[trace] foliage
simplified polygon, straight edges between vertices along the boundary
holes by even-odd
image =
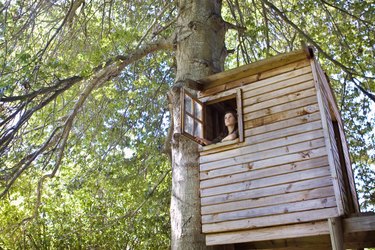
[[[173,52],[160,47],[144,52],[148,45],[170,37],[182,27],[176,27],[177,5],[175,1],[148,0],[144,1],[86,1],[82,0],[68,1],[11,1],[0,2],[0,142],[0,184],[3,197],[0,201],[0,247],[5,249],[24,248],[84,248],[161,249],[169,247],[169,229],[170,169],[168,157],[163,152],[169,117],[166,94],[173,84],[174,70]],[[223,19],[231,24],[227,36],[227,47],[235,51],[227,57],[226,68],[231,68],[285,52],[300,48],[301,43],[314,45],[319,60],[330,77],[344,119],[363,208],[373,210],[375,190],[374,183],[375,137],[374,133],[375,49],[375,5],[368,0],[329,1],[296,0],[278,1],[255,0],[251,1],[225,0],[223,4]]]

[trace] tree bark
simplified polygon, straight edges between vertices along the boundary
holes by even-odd
[[[201,232],[199,185],[199,156],[197,144],[184,137],[179,135],[181,113],[180,112],[180,91],[183,86],[184,81],[189,79],[196,80],[214,73],[222,71],[224,67],[224,60],[226,56],[226,51],[224,43],[224,39],[226,28],[221,16],[221,0],[179,0],[178,4],[179,10],[179,16],[177,22],[178,31],[177,36],[178,41],[176,54],[177,66],[176,84],[171,92],[173,108],[173,115],[174,133],[172,137],[172,184],[171,215],[172,237],[171,249],[192,249],[196,250],[203,249],[207,249],[204,236]],[[187,90],[195,95],[195,91],[185,87]]]

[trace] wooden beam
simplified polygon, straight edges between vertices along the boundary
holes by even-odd
[[[371,232],[359,232],[355,233],[345,234],[345,245],[344,245],[346,249],[356,249],[371,248],[375,247],[375,232],[373,231]]]
[[[374,231],[374,240],[375,238],[375,212],[374,214],[370,213],[370,214],[361,215],[359,216],[351,217],[344,219],[344,225],[343,225],[345,234],[346,233],[350,233],[368,231]]]
[[[330,218],[328,219],[328,223],[330,234],[332,249],[333,250],[344,250],[344,237],[342,223],[340,216],[335,218]]]
[[[297,238],[300,237],[316,235],[327,235],[329,234],[327,222],[325,221],[319,221],[317,222],[312,222],[281,226],[262,228],[257,229],[253,230],[246,230],[242,231],[221,233],[211,234],[206,234],[206,245],[213,245],[231,243],[251,242],[260,241],[279,239]]]
[[[339,225],[340,219],[334,217],[329,220],[313,222],[262,228],[233,232],[210,234],[206,234],[206,241],[207,245],[211,245],[235,243],[240,243],[235,245],[235,249],[247,250],[248,249],[273,249],[277,248],[279,250],[284,249],[288,250],[297,249],[331,249],[330,234],[333,231],[342,235],[343,238],[336,238],[336,242],[332,242],[338,247],[332,249],[351,249],[355,249],[367,247],[375,247],[375,214],[360,214],[353,217],[341,219],[341,226]],[[340,227],[342,231],[340,232]]]
[[[328,235],[319,235],[321,236],[304,237],[292,239],[277,240],[249,243],[235,244],[235,250],[252,250],[256,249],[291,250],[331,250],[330,239]]]

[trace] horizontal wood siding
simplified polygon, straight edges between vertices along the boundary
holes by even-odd
[[[327,197],[334,196],[333,189],[329,186],[318,187],[318,188],[299,191],[290,193],[282,194],[275,194],[271,196],[267,196],[259,198],[251,199],[251,203],[249,200],[244,200],[229,202],[222,204],[206,206],[202,207],[202,215],[219,213],[220,212],[225,212],[234,211],[252,208],[260,208],[277,204],[281,204],[289,202],[294,202],[298,201]]]
[[[203,232],[212,235],[216,233],[305,222],[324,219],[337,216],[337,208],[327,154],[326,144],[314,80],[309,60],[304,60],[271,70],[269,74],[263,72],[264,79],[256,78],[250,76],[236,80],[242,91],[245,142],[202,151],[200,158],[200,184],[202,223]],[[205,101],[210,100],[211,96],[205,96],[200,100]],[[235,89],[231,89],[217,94],[224,95]],[[214,89],[223,86],[212,84]],[[206,89],[207,93],[213,93],[212,89]],[[228,89],[231,83],[226,83]]]
[[[204,84],[204,89],[206,89],[199,94],[202,96],[212,95],[229,89],[238,87],[243,86],[250,83],[269,78],[286,72],[293,71],[308,65],[309,64],[308,60],[302,60],[306,58],[306,54],[298,52],[298,56],[287,56],[288,58],[282,56],[278,58],[275,57],[270,60],[265,60],[254,63],[247,65],[231,70],[223,72],[213,75],[209,76],[205,79],[202,79],[198,82]]]
[[[245,200],[249,200],[250,203],[252,199],[253,200],[258,199],[262,197],[291,193],[299,191],[314,189],[319,187],[332,186],[332,182],[329,175],[313,179],[301,180],[291,183],[289,183],[267,187],[260,189],[252,189],[244,191],[239,192],[235,192],[228,194],[222,194],[214,196],[202,197],[201,202],[203,211],[205,206],[208,206],[218,204],[220,205],[228,202]]]
[[[235,232],[228,232],[212,234],[208,234],[206,237],[206,245],[214,245],[229,244],[245,242],[250,242],[270,240],[279,239],[286,239],[303,237],[308,236],[312,236],[329,235],[329,230],[328,225],[326,220],[324,221],[302,223],[290,225],[286,225],[270,227],[248,230],[239,231]],[[306,247],[311,245],[312,242],[307,242],[304,246]],[[268,248],[274,247],[273,240],[270,245]],[[286,248],[291,250],[291,247]],[[285,247],[280,249],[286,249]],[[316,249],[321,249],[319,248],[313,248]]]
[[[306,211],[290,213],[286,213],[274,215],[259,217],[252,218],[248,219],[234,220],[214,223],[206,224],[202,224],[202,229],[203,233],[209,233],[229,231],[234,231],[238,230],[265,227],[278,225],[291,224],[311,221],[320,220],[323,216],[328,218],[337,216],[337,207],[330,207],[328,208],[324,208]]]

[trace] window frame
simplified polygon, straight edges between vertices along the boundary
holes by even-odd
[[[189,96],[192,100],[192,103],[196,102],[202,105],[202,116],[203,120],[195,119],[202,123],[203,129],[202,134],[204,139],[206,135],[206,126],[207,128],[206,119],[206,106],[212,104],[227,101],[225,100],[236,99],[236,105],[238,128],[238,138],[232,141],[222,142],[205,146],[201,146],[204,148],[209,147],[209,148],[214,147],[214,148],[218,147],[225,146],[237,143],[244,142],[244,131],[243,110],[242,91],[239,87],[238,89],[234,89],[214,95],[212,95],[200,98],[195,97],[186,90],[184,88],[181,94],[181,133],[190,139],[194,140],[196,137],[186,132],[185,131],[185,117],[187,112],[190,117],[192,117],[190,113],[185,110],[185,95]]]
[[[202,136],[204,139],[205,135],[205,105],[197,98],[184,89],[182,89],[181,94],[181,134],[182,134],[190,139],[194,140],[195,138],[194,133],[195,135],[195,125],[194,127],[195,122],[200,123],[202,127]],[[193,134],[189,134],[189,133],[185,131],[185,119],[186,115],[193,119]],[[185,96],[187,96],[192,100],[192,104],[191,105],[192,111],[191,113],[186,111],[185,107]],[[196,105],[195,107],[194,103],[198,103],[202,108],[201,113],[202,111],[202,120],[195,116],[195,111]]]

